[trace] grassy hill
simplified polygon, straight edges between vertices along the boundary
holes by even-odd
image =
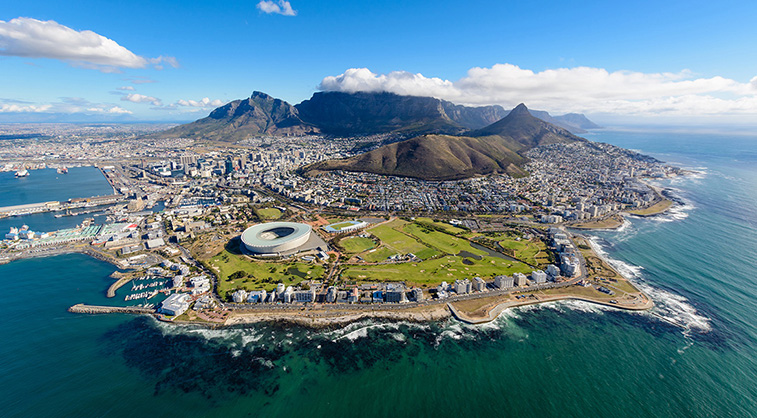
[[[510,149],[505,141],[495,138],[476,138],[445,135],[426,135],[388,145],[366,153],[346,159],[324,161],[306,168],[310,172],[339,170],[363,172],[419,178],[427,180],[452,180],[493,173],[506,173],[516,177],[528,174],[519,166],[525,163],[526,159]]]

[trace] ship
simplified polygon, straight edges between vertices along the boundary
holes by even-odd
[[[68,168],[64,166],[62,167],[57,169],[57,173],[60,174],[68,174]]]
[[[15,177],[19,178],[20,177],[24,177],[29,176],[29,173],[27,169],[23,169],[16,171],[15,176]]]

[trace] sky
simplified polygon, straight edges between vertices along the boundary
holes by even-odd
[[[408,95],[431,96],[470,106],[498,104],[510,109],[519,103],[554,114],[583,113],[601,124],[685,123],[757,124],[757,2],[751,1],[569,1],[415,1],[374,0],[370,2],[313,0],[193,1],[78,1],[75,7],[66,2],[30,0],[0,7],[0,122],[115,121],[190,121],[206,116],[214,108],[232,100],[248,97],[257,89],[295,105],[318,91],[386,91]]]

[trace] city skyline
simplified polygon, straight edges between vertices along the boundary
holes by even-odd
[[[757,113],[757,59],[747,53],[755,31],[749,22],[755,15],[755,5],[742,2],[727,4],[661,4],[646,2],[620,6],[586,2],[579,4],[505,4],[438,2],[433,7],[385,1],[368,5],[337,2],[317,5],[301,1],[257,1],[216,6],[189,3],[176,7],[163,3],[131,3],[127,6],[94,4],[72,10],[55,3],[42,1],[8,7],[0,17],[0,62],[3,69],[0,122],[67,121],[190,121],[206,116],[213,108],[260,90],[295,104],[320,91],[388,91],[400,94],[432,96],[466,105],[498,104],[508,108],[523,102],[534,108],[555,113],[582,112],[600,123],[681,123],[704,120],[716,123],[749,123]]]

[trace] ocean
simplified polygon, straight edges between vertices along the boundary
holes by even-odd
[[[426,324],[363,321],[341,328],[318,331],[277,323],[216,330],[163,324],[147,317],[123,315],[92,316],[69,314],[65,308],[76,303],[108,304],[104,295],[114,267],[79,254],[23,260],[0,266],[0,285],[4,291],[0,329],[0,399],[4,400],[0,416],[78,416],[133,417],[148,415],[201,416],[350,416],[685,417],[757,417],[757,225],[757,136],[733,134],[605,130],[586,135],[591,139],[634,149],[693,171],[691,175],[654,182],[670,190],[681,203],[668,213],[651,218],[631,218],[620,230],[588,232],[595,248],[650,294],[658,306],[650,312],[630,313],[579,302],[552,303],[509,310],[492,323],[478,326],[463,325],[453,320]]]
[[[0,172],[0,206],[10,206],[51,201],[66,201],[72,198],[80,198],[113,194],[113,189],[98,168],[90,166],[71,167],[68,174],[59,174],[56,169],[49,169],[29,170],[29,177],[15,178],[14,172]],[[25,224],[35,231],[47,232],[74,227],[85,219],[93,216],[98,223],[104,223],[106,219],[97,213],[77,215],[56,218],[55,215],[63,212],[45,212],[25,216],[0,218],[0,231],[4,235],[12,227],[20,227]],[[79,208],[73,212],[84,210]]]

